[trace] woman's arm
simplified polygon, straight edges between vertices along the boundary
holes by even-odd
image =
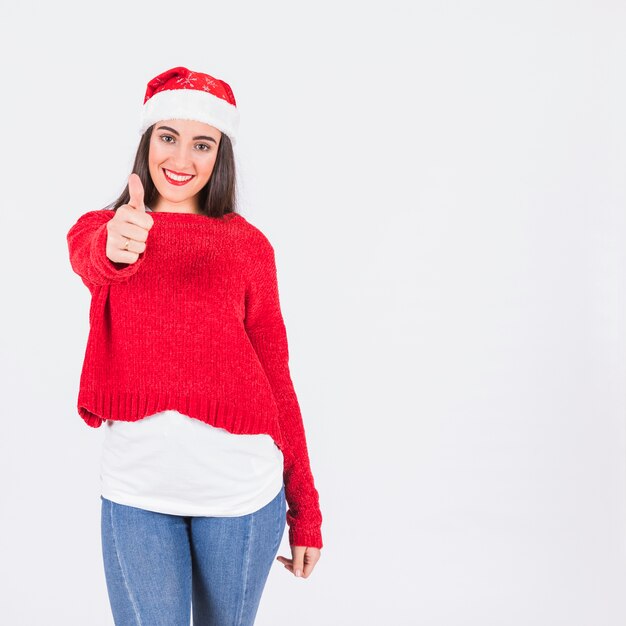
[[[67,234],[70,262],[73,269],[82,279],[88,288],[124,281],[138,270],[144,257],[144,253],[139,254],[137,261],[131,264],[113,262],[106,256],[107,232],[107,223],[114,216],[114,212],[110,210],[97,210],[88,212],[81,216],[71,228]]]
[[[290,375],[288,363],[289,358],[287,335],[280,307],[274,249],[265,237],[259,248],[258,256],[254,260],[254,275],[246,290],[246,314],[244,322],[247,333],[268,378],[279,410],[279,422],[285,445],[283,452],[285,493],[288,505],[287,520],[289,527],[289,541],[291,545],[322,547],[321,527],[322,517],[319,506],[319,497],[311,470],[303,422],[298,401]]]

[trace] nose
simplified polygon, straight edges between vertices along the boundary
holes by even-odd
[[[179,172],[184,172],[191,173],[190,169],[192,166],[192,161],[188,152],[188,151],[182,143],[178,143],[170,157],[171,170],[172,169]]]

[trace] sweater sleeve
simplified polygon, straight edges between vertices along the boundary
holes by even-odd
[[[303,422],[298,401],[290,375],[288,363],[289,358],[287,335],[280,307],[274,249],[267,239],[263,239],[258,255],[255,259],[254,275],[247,286],[245,324],[246,331],[268,378],[278,407],[281,433],[284,441],[284,475],[285,493],[288,506],[289,544],[322,548],[321,526],[322,517],[319,505],[319,497],[311,470]]]
[[[106,255],[107,231],[107,223],[114,215],[113,210],[96,210],[90,211],[79,217],[75,224],[71,227],[66,237],[69,250],[70,263],[75,273],[79,275],[87,287],[100,286],[123,281],[135,273],[138,269],[144,257],[145,252],[140,253],[138,259],[133,264],[112,262]]]

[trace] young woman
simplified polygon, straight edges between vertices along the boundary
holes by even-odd
[[[101,536],[107,588],[116,625],[188,626],[191,612],[195,626],[253,625],[266,580],[288,523],[291,557],[276,557],[294,575],[308,578],[320,557],[322,545],[319,499],[312,475],[302,418],[289,371],[287,336],[280,308],[274,249],[263,233],[235,211],[235,166],[233,154],[239,115],[230,85],[211,76],[177,66],[148,82],[141,118],[141,138],[127,187],[110,207],[81,215],[67,234],[71,266],[91,292],[90,327],[78,394],[77,411],[89,427],[105,426],[101,464]]]

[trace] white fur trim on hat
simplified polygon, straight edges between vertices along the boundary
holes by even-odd
[[[239,122],[239,113],[236,107],[222,99],[208,92],[190,89],[163,90],[155,94],[144,103],[140,118],[140,130],[142,134],[153,124],[159,121],[173,119],[182,119],[198,121],[213,126],[228,136],[232,143],[235,144]]]

